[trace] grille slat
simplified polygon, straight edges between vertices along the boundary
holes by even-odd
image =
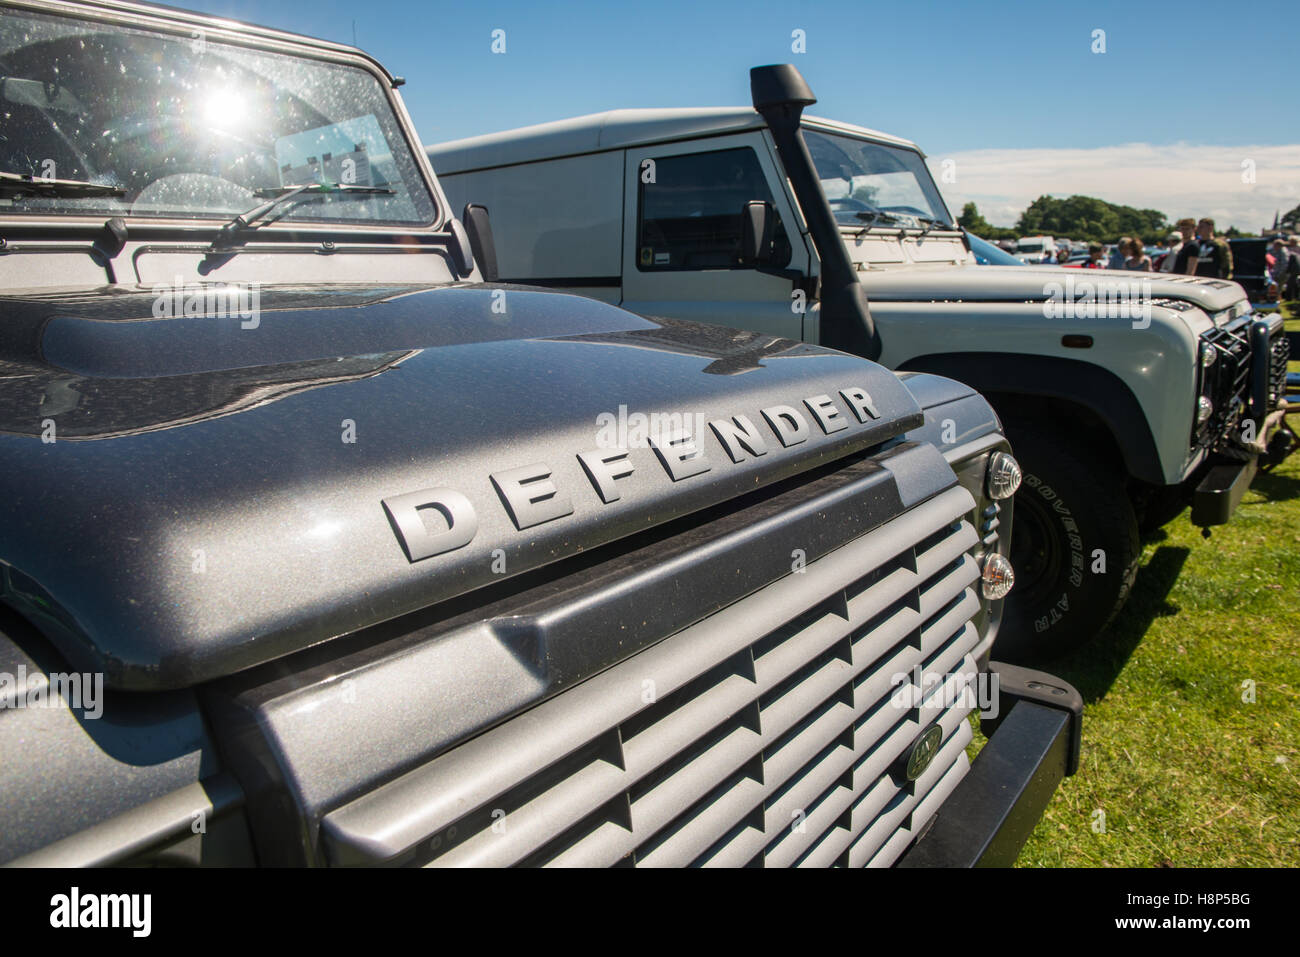
[[[849,867],[863,867],[893,834],[898,827],[903,826],[920,801],[955,765],[965,760],[964,749],[973,737],[973,730],[962,714],[957,726],[947,739],[931,766],[917,781],[915,791],[909,794],[904,793],[871,824],[849,848],[846,862]]]
[[[896,676],[923,664],[926,678],[966,665],[979,637],[970,620],[980,605],[971,588],[979,573],[970,551],[977,543],[977,531],[962,518],[974,507],[969,494],[956,486],[773,584],[327,815],[323,834],[349,848],[348,856],[447,864],[645,865],[795,863],[834,831],[841,854],[862,828],[876,827],[877,803],[897,811],[901,798],[887,770],[934,716],[927,708],[902,710],[889,700]],[[945,743],[970,708],[944,711]],[[805,814],[799,833],[788,833],[796,809]],[[918,781],[909,809],[925,797]],[[895,838],[896,825],[881,840]]]
[[[740,675],[732,675],[719,684],[670,713],[652,726],[624,742],[628,776],[637,779],[658,767],[662,762],[684,750],[706,730],[719,725],[755,700],[755,682]]]
[[[902,731],[893,731],[902,713],[879,695],[861,695],[860,690],[873,682],[862,682],[856,690],[859,702],[848,721],[839,716],[850,716],[848,707],[840,703],[801,732],[798,737],[767,756],[765,763],[768,790],[775,794],[798,773],[798,780],[768,804],[763,831],[738,834],[729,845],[718,849],[715,855],[729,863],[744,862],[761,850],[765,843],[794,822],[794,812],[814,806],[830,783],[862,764],[862,755],[873,751],[864,766],[857,769],[855,781],[876,775],[898,757],[899,750],[909,745],[926,722],[911,721]],[[973,627],[959,635],[958,644],[968,653],[978,639]],[[828,751],[829,746],[844,734],[854,724],[851,743]],[[887,677],[897,673],[910,673],[911,661],[905,671],[895,672],[886,668]],[[808,754],[818,755],[808,767],[804,763]],[[928,669],[922,672],[924,681],[933,672]],[[855,785],[853,794],[862,789]],[[891,736],[881,740],[887,731]]]
[[[633,802],[633,836],[638,844],[650,837],[675,818],[683,807],[689,807],[709,793],[718,783],[739,772],[761,752],[762,738],[749,729],[737,729],[702,757],[684,767],[677,769],[639,802]]]
[[[918,834],[925,824],[970,770],[969,760],[963,750],[939,782],[935,784],[911,813],[912,824],[899,830],[865,865],[870,868],[890,867]]]
[[[625,781],[623,772],[613,764],[599,762],[586,765],[533,802],[509,810],[509,826],[498,833],[486,828],[444,854],[441,861],[446,865],[484,867],[506,866],[522,859],[533,849],[557,837],[588,813],[590,808],[600,806],[622,793]],[[569,813],[574,808],[585,809],[575,817]]]
[[[874,754],[855,771],[855,785],[865,778],[862,798],[849,800],[850,817],[848,827],[831,829],[794,863],[799,866],[827,866],[842,862],[846,852],[865,835],[876,829],[887,835],[893,831],[880,822],[887,820],[903,820],[898,809],[906,806],[906,793],[884,773],[903,753],[929,721],[909,720],[892,732],[882,745],[882,751]],[[923,793],[939,776],[944,766],[952,760],[950,747],[964,725],[966,741],[970,739],[970,729],[963,713],[954,709],[939,720],[944,733],[944,743],[930,768],[915,783],[916,792]],[[849,858],[851,866],[863,866]]]
[[[734,766],[724,769],[730,772],[758,753],[759,749],[783,734],[814,707],[844,687],[851,671],[850,664],[837,659],[829,662],[782,695],[779,699],[761,712],[762,737],[753,741],[753,749],[733,754]],[[657,804],[654,814],[639,814],[633,803],[634,825],[631,833],[620,836],[609,849],[604,863],[610,863],[628,853],[664,822],[664,813]],[[966,621],[979,604],[968,590],[960,603],[926,630],[933,648],[937,635],[952,636],[954,624]],[[974,629],[968,626],[937,661],[938,667],[927,667],[922,675],[947,674],[941,668],[945,663],[958,662],[971,651],[978,637]],[[706,791],[700,782],[695,791],[671,794],[670,801],[678,807],[697,799]],[[898,756],[897,750],[874,756],[870,770],[876,776]],[[911,743],[927,721],[908,724],[908,733],[897,743],[900,749]],[[690,766],[690,770],[680,771],[702,782],[698,767]],[[855,738],[855,751],[859,752],[875,739],[874,733],[861,745]],[[880,695],[874,695],[864,702],[863,709],[880,703]],[[916,657],[917,662],[925,652],[924,638],[921,654]],[[714,767],[715,780],[723,776]],[[884,675],[886,683],[895,672]],[[864,661],[859,667],[864,668],[872,662]],[[766,822],[769,828],[780,822]],[[783,783],[784,779],[774,780],[772,784]],[[667,855],[660,853],[659,859],[666,859]],[[889,715],[887,703],[883,714]],[[896,712],[890,723],[897,720]]]

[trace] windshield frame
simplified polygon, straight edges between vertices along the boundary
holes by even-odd
[[[923,192],[928,188],[933,194],[930,201],[937,200],[942,217],[949,227],[926,227],[922,225],[914,226],[908,223],[883,222],[879,223],[862,222],[857,224],[837,221],[841,231],[860,232],[864,229],[898,233],[899,229],[957,234],[961,231],[929,169],[924,152],[914,144],[882,135],[874,135],[862,129],[806,116],[800,120],[800,131],[854,140],[891,150],[915,155],[919,161],[918,168],[924,175],[924,181],[920,179],[921,174],[916,170],[912,170]]]
[[[432,207],[432,218],[423,223],[375,223],[300,219],[262,224],[257,231],[282,241],[327,234],[428,235],[442,232],[453,217],[402,98],[396,93],[397,80],[376,59],[360,50],[328,41],[178,9],[163,8],[113,0],[84,0],[75,3],[62,0],[0,0],[0,9],[60,18],[72,22],[88,22],[149,31],[189,42],[201,35],[204,39],[265,54],[285,56],[362,70],[378,84],[396,123],[397,132],[410,155],[417,178]],[[102,227],[107,218],[120,218],[135,232],[154,234],[219,232],[227,223],[218,216],[132,215],[128,210],[116,213],[43,211],[17,214],[0,210],[0,225],[25,231],[31,226]]]

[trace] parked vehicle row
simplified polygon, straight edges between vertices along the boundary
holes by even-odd
[[[1017,575],[997,637],[1000,654],[1048,658],[1092,638],[1120,609],[1136,572],[1140,529],[1161,526],[1191,504],[1194,522],[1206,527],[1227,522],[1260,463],[1279,462],[1295,444],[1280,412],[1287,347],[1280,317],[1256,317],[1237,283],[1169,275],[1092,274],[1086,288],[1054,267],[979,266],[914,142],[802,112],[816,100],[801,75],[788,64],[751,70],[752,106],[712,109],[620,110],[435,145],[428,150],[454,206],[483,204],[501,233],[497,258],[503,278],[601,298],[641,314],[723,324],[853,352],[897,370],[945,375],[974,386],[997,410],[1026,474],[1015,509],[1010,556]],[[946,451],[958,463],[970,451],[956,435]]]

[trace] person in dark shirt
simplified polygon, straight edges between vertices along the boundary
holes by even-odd
[[[1101,244],[1096,242],[1089,243],[1089,259],[1080,266],[1080,268],[1089,269],[1100,269],[1107,268],[1107,264],[1102,260],[1103,252],[1103,248]]]
[[[1180,251],[1174,269],[1175,273],[1207,277],[1231,279],[1233,265],[1230,247],[1226,241],[1214,235],[1215,225],[1213,219],[1205,218],[1198,221],[1195,239],[1186,242]]]
[[[1295,298],[1295,289],[1300,273],[1300,256],[1288,249],[1283,238],[1279,236],[1274,239],[1270,249],[1274,262],[1268,271],[1270,280],[1275,284],[1277,298]]]

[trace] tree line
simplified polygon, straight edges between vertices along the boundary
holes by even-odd
[[[1020,216],[1014,228],[996,227],[986,221],[973,201],[966,203],[957,221],[960,226],[985,239],[1012,239],[1029,235],[1046,235],[1090,242],[1113,243],[1126,236],[1140,236],[1145,244],[1158,244],[1164,240],[1174,225],[1159,211],[1116,204],[1094,197],[1076,195],[1065,198],[1039,196]],[[1300,204],[1280,219],[1281,227],[1289,231],[1300,231]],[[1225,233],[1228,237],[1256,235],[1229,226]]]

